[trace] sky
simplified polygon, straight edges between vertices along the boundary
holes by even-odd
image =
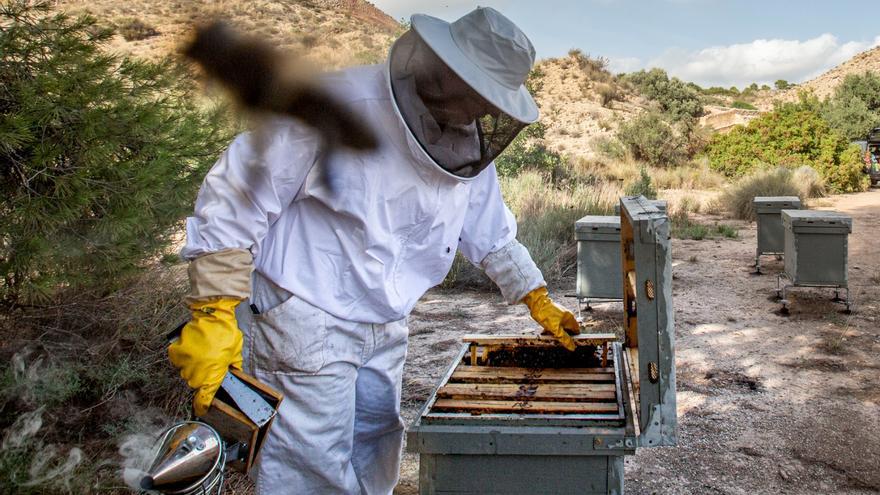
[[[672,75],[704,86],[745,87],[753,82],[772,85],[778,79],[803,83],[862,51],[880,45],[880,15],[871,13],[872,5],[880,5],[879,0],[639,0],[485,0],[478,2],[455,0],[370,0],[378,7],[396,19],[408,19],[412,13],[422,13],[453,21],[479,5],[494,7],[515,22],[532,40],[539,58],[564,56],[571,48],[579,48],[586,54],[608,58],[612,72],[627,72],[650,67],[661,67]]]

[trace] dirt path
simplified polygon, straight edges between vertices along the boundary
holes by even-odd
[[[627,494],[773,494],[782,493],[863,494],[880,492],[880,262],[880,249],[874,233],[880,234],[880,189],[869,192],[822,200],[823,209],[835,209],[853,215],[854,231],[850,238],[850,284],[855,302],[854,314],[841,314],[841,305],[831,302],[832,289],[793,289],[791,316],[775,315],[775,277],[783,263],[764,257],[765,276],[750,275],[755,243],[755,224],[741,224],[740,240],[673,241],[674,301],[676,311],[679,447],[642,449],[626,463]],[[460,336],[466,333],[530,332],[535,328],[524,307],[507,307],[496,294],[431,292],[419,303],[411,319],[411,344],[404,380],[404,414],[411,422],[458,349]],[[418,457],[407,453],[397,494],[417,493]],[[620,318],[620,304],[599,305],[592,317],[614,321]],[[573,292],[573,279],[553,288],[557,295]]]

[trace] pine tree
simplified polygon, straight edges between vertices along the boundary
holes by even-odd
[[[110,291],[168,246],[172,235],[178,232],[204,175],[231,136],[223,108],[198,102],[191,77],[184,68],[167,61],[156,63],[115,56],[102,49],[112,34],[88,16],[74,18],[50,11],[51,2],[13,0],[0,4],[0,300],[6,304],[46,302],[63,288],[100,293]]]

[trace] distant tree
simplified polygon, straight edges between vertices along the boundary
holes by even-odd
[[[640,71],[628,74],[625,79],[634,85],[640,93],[649,99],[657,102],[662,112],[673,122],[688,118],[699,117],[703,112],[703,108],[699,93],[678,78],[669,78],[665,71],[657,67],[648,71]]]
[[[848,98],[832,98],[822,107],[822,115],[829,122],[830,126],[839,132],[849,140],[855,140],[864,139],[870,130],[880,125],[880,112],[871,111],[862,99],[852,96]]]
[[[792,87],[790,83],[783,79],[778,79],[774,84],[776,89],[780,90],[784,90],[789,88]]]
[[[767,91],[771,90],[771,87],[769,85],[765,84],[764,84],[759,88],[763,91]]]
[[[853,98],[857,98],[864,102],[870,111],[880,111],[880,74],[868,71],[863,74],[850,74],[846,76],[844,80],[835,90],[833,98],[837,99],[846,100]]]
[[[677,136],[672,126],[667,123],[661,115],[655,112],[645,112],[620,125],[616,137],[636,160],[643,161],[656,166],[669,166],[676,165],[682,162],[686,154],[683,139]]]
[[[863,74],[851,74],[845,77],[844,81],[836,88],[833,95],[825,101],[822,110],[822,115],[827,119],[831,126],[850,140],[864,139],[869,131],[880,124],[880,76],[872,72],[867,72]]]
[[[60,287],[106,292],[123,282],[123,277],[139,269],[145,260],[157,255],[180,229],[180,221],[190,209],[200,181],[229,136],[221,110],[206,111],[194,100],[190,76],[174,66],[115,57],[100,49],[113,35],[87,16],[74,19],[51,11],[54,3],[13,0],[0,4],[0,189],[0,301],[9,304],[45,301]]]

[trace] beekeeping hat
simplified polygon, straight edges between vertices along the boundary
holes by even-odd
[[[495,9],[486,7],[476,9],[459,19],[451,23],[424,14],[414,14],[411,19],[412,28],[443,62],[473,89],[500,110],[519,121],[528,124],[538,120],[538,108],[524,84],[535,60],[535,50],[527,36],[511,21]]]
[[[411,30],[400,38],[392,48],[389,62],[395,99],[407,124],[435,161],[447,171],[461,177],[473,177],[483,169],[509,144],[522,128],[538,119],[538,108],[524,84],[535,60],[534,47],[524,33],[511,21],[492,8],[478,8],[451,23],[427,15],[417,14],[411,17]],[[419,106],[407,101],[414,91],[442,125],[444,116],[465,111],[469,112],[467,119],[473,132],[475,152],[467,150],[463,143],[464,126],[458,114],[458,128],[431,142],[430,129],[425,129],[424,117],[418,110]],[[472,97],[454,89],[465,86]]]

